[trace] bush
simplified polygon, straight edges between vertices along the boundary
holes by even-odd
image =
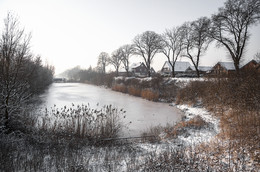
[[[141,97],[147,99],[147,100],[158,101],[159,97],[159,93],[154,91],[150,89],[145,89],[141,91]]]
[[[127,87],[125,85],[121,84],[115,84],[112,86],[112,90],[122,92],[123,93],[127,93]]]
[[[260,98],[260,75],[255,73],[240,75],[241,76],[226,78],[216,78],[209,80],[205,82],[193,82],[188,85],[184,88],[180,90],[178,94],[176,103],[187,103],[195,105],[198,104],[202,104],[210,110],[214,111],[216,115],[220,118],[220,126],[222,130],[221,134],[223,138],[236,143],[237,148],[242,148],[250,150],[251,156],[256,158],[256,160],[259,160],[259,153],[256,157],[255,151],[259,149],[256,143],[260,141]]]
[[[131,95],[140,97],[141,95],[141,89],[131,86],[129,87],[128,88],[128,93]]]
[[[174,138],[175,138],[180,135],[184,134],[188,129],[193,129],[200,130],[200,129],[209,127],[209,124],[203,120],[200,116],[195,116],[195,117],[188,121],[182,121],[178,123],[174,126],[170,128],[168,127],[165,131],[167,135],[167,137]]]
[[[66,138],[70,139],[73,138],[78,138],[92,142],[96,142],[105,138],[115,138],[119,136],[122,131],[123,125],[121,119],[125,117],[123,109],[119,110],[111,106],[112,105],[102,107],[101,109],[93,109],[88,106],[90,105],[82,105],[74,106],[74,105],[70,108],[65,107],[60,109],[55,107],[49,111],[45,110],[45,115],[40,119],[38,121],[38,132],[45,133],[51,132],[55,137],[60,135],[63,139]]]

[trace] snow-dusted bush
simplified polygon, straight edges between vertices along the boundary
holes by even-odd
[[[234,151],[242,148],[248,151],[253,158],[257,161],[259,161],[259,149],[256,145],[260,140],[260,114],[259,116],[260,108],[260,77],[259,73],[244,73],[239,76],[234,76],[227,78],[215,78],[208,81],[198,82],[191,82],[185,87],[179,91],[177,98],[177,103],[183,103],[195,105],[202,105],[209,110],[213,111],[216,116],[220,119],[220,125],[221,131],[219,135],[225,140],[229,142],[235,142],[237,143],[232,145],[235,146]]]
[[[43,130],[49,132],[51,131],[53,134],[57,134],[61,133],[68,136],[86,139],[93,141],[94,140],[98,140],[106,138],[117,138],[122,131],[123,125],[121,119],[125,117],[125,111],[122,109],[118,110],[117,108],[112,107],[112,105],[105,106],[101,108],[94,109],[87,105],[76,105],[72,104],[72,107],[69,108],[65,106],[62,108],[58,108],[54,107],[49,112],[46,108],[45,115],[40,118],[38,122],[38,127],[37,125],[38,130]]]

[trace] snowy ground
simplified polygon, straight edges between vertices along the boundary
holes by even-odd
[[[195,117],[196,116],[200,116],[204,121],[208,123],[210,127],[206,129],[200,130],[191,130],[189,131],[190,133],[188,137],[179,136],[180,139],[184,141],[187,145],[192,145],[204,142],[208,142],[215,136],[220,132],[218,125],[219,125],[219,119],[216,118],[212,116],[213,115],[204,108],[196,107],[191,107],[188,105],[177,105],[177,107],[185,113],[185,120],[189,120]]]
[[[178,137],[172,140],[165,138],[165,133],[162,133],[160,136],[162,140],[163,144],[160,146],[159,144],[160,149],[164,150],[164,148],[177,148],[180,146],[195,146],[202,143],[209,142],[220,132],[219,127],[219,121],[217,118],[213,117],[211,113],[209,112],[204,108],[196,107],[192,107],[188,105],[177,105],[176,107],[183,111],[185,115],[184,114],[183,120],[188,121],[195,117],[195,116],[199,116],[207,123],[209,127],[198,130],[192,129],[188,129],[186,133],[178,136]],[[145,144],[140,147],[142,147],[151,151],[154,150],[153,145]],[[164,145],[166,144],[167,146]]]

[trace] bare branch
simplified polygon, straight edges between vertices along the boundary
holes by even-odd
[[[156,33],[152,31],[147,31],[139,35],[138,35],[134,38],[135,54],[142,56],[146,65],[146,66],[148,73],[149,78],[151,75],[151,64],[154,57],[156,53],[157,53],[161,50],[163,45],[162,42],[161,36]]]

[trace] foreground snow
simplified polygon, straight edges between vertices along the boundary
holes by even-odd
[[[177,105],[177,107],[185,113],[185,120],[187,120],[187,121],[195,117],[196,116],[200,116],[204,121],[208,123],[210,127],[202,130],[192,130],[192,128],[189,132],[189,136],[188,137],[180,136],[178,137],[186,143],[186,145],[194,145],[205,142],[208,142],[215,136],[220,132],[219,125],[219,119],[216,118],[209,112],[204,108],[198,107],[192,107],[188,105]]]

